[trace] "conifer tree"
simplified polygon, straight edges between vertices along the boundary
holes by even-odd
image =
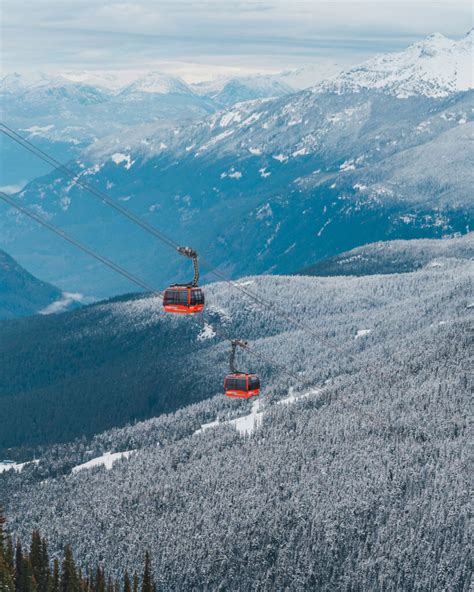
[[[15,589],[13,577],[13,574],[4,556],[0,554],[0,592],[14,592]]]
[[[132,592],[130,578],[127,570],[126,569],[124,576],[124,581],[123,592]]]
[[[22,542],[18,541],[16,546],[15,555],[15,572],[14,576],[15,586],[15,592],[30,592],[27,585],[27,580],[26,567],[21,543]]]
[[[5,553],[5,558],[7,565],[10,569],[12,576],[14,572],[14,550],[13,541],[10,535],[7,539]]]
[[[137,573],[135,571],[133,578],[133,592],[138,592],[139,588],[139,581]]]
[[[31,562],[29,555],[25,555],[23,560],[24,578],[24,589],[28,592],[38,592],[37,583],[35,579],[33,574],[33,570]]]
[[[37,588],[37,592],[48,592],[49,566],[49,560],[47,550],[46,542],[42,540],[41,536],[38,530],[34,530],[32,534],[32,538],[30,550],[30,558],[32,573]]]
[[[153,577],[151,567],[150,555],[148,551],[146,551],[145,556],[144,572],[143,577],[142,583],[141,592],[153,592],[154,585],[153,582]]]
[[[53,564],[53,569],[51,574],[49,578],[48,592],[60,592],[60,587],[59,562],[57,558],[55,558]]]
[[[71,547],[67,545],[64,551],[64,557],[62,565],[60,584],[60,592],[79,592],[79,581]]]
[[[99,566],[98,566],[96,571],[95,584],[95,592],[105,592],[105,575],[103,569]]]
[[[5,540],[4,527],[6,520],[3,513],[3,510],[0,506],[0,592],[13,592],[14,588],[12,562],[10,563],[8,556],[8,545],[5,545]]]
[[[50,563],[48,551],[48,547],[47,542],[45,538],[43,538],[42,543],[41,556],[42,554],[43,577],[44,577],[43,584],[43,592],[48,592],[49,586],[49,579],[51,574],[50,569]]]
[[[4,530],[4,526],[6,522],[6,518],[5,518],[3,509],[0,505],[0,554],[2,554],[4,550],[5,536]]]

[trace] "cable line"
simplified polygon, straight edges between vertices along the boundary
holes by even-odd
[[[126,208],[118,204],[104,192],[79,178],[81,173],[76,174],[54,158],[2,122],[0,122],[0,131],[30,152],[47,163],[55,169],[61,171],[86,190],[113,208],[169,246],[179,252],[180,246],[172,239]],[[300,329],[310,334],[318,341],[325,344],[329,348],[347,356],[343,350],[315,332],[309,327],[266,298],[259,296],[228,278],[202,257],[200,258],[203,263],[213,275],[247,296],[262,307],[270,310]],[[41,217],[13,201],[8,195],[0,192],[0,197],[16,208],[91,256],[100,261],[137,285],[150,292],[162,295],[161,293],[121,267],[77,241]],[[302,385],[311,388],[323,388],[300,377],[288,370],[286,366],[277,363],[247,346],[247,351],[255,357],[279,369],[288,376]],[[368,412],[362,412],[354,405],[345,401],[349,406],[359,413],[368,417],[374,422],[383,425]],[[214,330],[224,339],[232,343],[232,338],[224,334],[213,326]]]
[[[0,190],[0,199],[27,216],[90,256],[97,260],[135,284],[151,293],[160,295],[160,292],[142,280],[119,265],[92,250],[92,249],[69,235],[64,231],[52,224],[43,217],[20,204],[15,199]],[[323,386],[318,387],[316,383],[308,381],[297,375],[287,368],[285,365],[278,363],[247,345],[245,349],[251,355],[275,368],[302,385],[312,389],[319,388],[323,388]],[[362,411],[356,406],[346,400],[345,402],[346,406],[352,407],[356,413],[369,419],[383,428],[388,428],[387,424],[383,423],[369,412]],[[213,325],[214,331],[224,340],[228,341],[232,344],[233,340],[231,337]],[[201,319],[203,325],[204,323],[204,314]]]
[[[67,175],[75,183],[82,187],[105,203],[109,205],[135,223],[178,252],[180,247],[178,243],[131,211],[119,204],[103,191],[95,187],[86,181],[80,179],[80,173],[76,174],[54,158],[9,127],[2,121],[0,131],[24,148],[51,166]],[[247,296],[262,307],[283,318],[296,327],[310,334],[314,339],[341,354],[346,355],[345,351],[324,337],[319,335],[305,323],[288,314],[284,309],[265,298],[256,294],[233,281],[217,270],[214,266],[201,256],[201,261],[211,274]]]
[[[159,291],[122,267],[109,259],[97,253],[93,250],[48,221],[43,217],[20,204],[15,199],[0,190],[0,198],[11,206],[40,224],[71,244],[129,280],[150,293],[161,295]],[[276,362],[257,352],[249,347],[245,348],[253,355],[265,361],[272,366],[279,369],[295,380],[303,384],[310,384],[305,381],[290,371],[284,366]],[[232,342],[232,338],[219,329],[213,326],[216,333],[223,339]]]
[[[119,265],[105,257],[95,252],[90,248],[69,235],[65,232],[52,224],[43,217],[38,214],[31,211],[17,202],[4,192],[0,191],[0,199],[1,199],[19,211],[37,222],[76,247],[121,275],[133,283],[146,290],[153,293],[159,294],[159,292],[148,284],[129,272]]]
[[[25,138],[7,126],[2,122],[0,126],[6,129],[0,129],[0,131],[21,146],[57,170],[68,176],[73,182],[100,199],[103,202],[110,206],[172,248],[177,249],[179,245],[175,241],[164,234],[127,208],[123,207],[101,190],[80,178],[81,173],[76,174],[47,153],[30,142]]]

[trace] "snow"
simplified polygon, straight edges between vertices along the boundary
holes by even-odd
[[[201,428],[200,428],[193,433],[196,435],[202,433],[208,429],[216,427],[220,425],[220,421],[216,420],[215,421],[204,424],[202,424]]]
[[[355,337],[356,339],[369,335],[371,332],[371,330],[369,329],[362,329],[358,330]]]
[[[328,225],[332,222],[332,218],[329,218],[323,225],[317,233],[317,236],[320,237]]]
[[[260,410],[261,403],[258,398],[253,401],[250,414],[235,419],[228,422],[230,426],[231,425],[242,435],[249,435],[255,431],[261,425],[263,418],[263,411]]]
[[[256,210],[256,219],[261,220],[268,218],[270,218],[273,216],[273,212],[269,202],[260,207]]]
[[[255,398],[252,402],[250,413],[248,414],[231,420],[220,422],[218,420],[204,424],[199,429],[194,432],[194,435],[202,433],[207,430],[215,427],[227,425],[233,426],[241,435],[250,435],[261,426],[263,419],[264,412],[261,399]],[[287,397],[276,402],[277,405],[289,405],[321,392],[320,388],[315,388],[301,394],[295,394],[291,388]]]
[[[232,169],[230,171],[221,173],[220,178],[223,179],[227,177],[230,178],[234,179],[238,179],[242,178],[242,174],[240,171],[236,171]]]
[[[279,155],[275,155],[272,157],[273,159],[283,163],[284,162],[288,160],[288,156],[287,156],[283,154],[277,154]]]
[[[104,466],[107,470],[111,469],[114,463],[118,460],[124,459],[128,459],[135,450],[129,450],[131,451],[117,452],[115,453],[111,452],[107,452],[100,456],[92,459],[80,465],[78,465],[72,468],[72,473],[76,473],[80,471],[90,469],[99,466]]]
[[[22,128],[21,131],[30,132],[31,136],[35,136],[43,134],[49,131],[54,128],[54,124],[49,124],[51,125],[41,126],[35,125],[31,126],[28,128]]]
[[[132,160],[130,155],[128,155],[120,153],[115,153],[111,156],[111,160],[117,165],[122,164],[120,163],[125,162],[125,167],[128,171],[131,167],[135,162],[136,161]]]
[[[125,88],[122,92],[123,94],[130,95],[136,93],[161,94],[194,94],[188,85],[181,78],[169,76],[160,72],[150,72],[145,76],[137,80]]]
[[[229,111],[222,116],[219,124],[221,128],[222,127],[226,127],[232,123],[240,123],[241,121],[242,116],[240,112],[238,111]]]
[[[309,154],[309,150],[305,147],[303,148],[302,148],[293,152],[292,155],[294,157],[303,156]]]
[[[96,164],[88,168],[81,173],[81,176],[91,176],[95,175],[100,172],[104,165],[102,164]]]
[[[315,394],[319,394],[321,391],[321,389],[316,388],[305,393],[298,395],[294,394],[293,388],[289,390],[290,393],[288,397],[285,398],[278,401],[277,402],[278,405],[289,405],[294,403],[297,401],[305,399]]]
[[[205,323],[203,328],[201,332],[197,335],[197,340],[202,341],[209,339],[211,339],[215,337],[216,333],[211,324]]]
[[[355,167],[353,159],[349,159],[351,160],[347,160],[343,163],[339,167],[341,171],[355,170],[356,167]]]
[[[263,178],[267,178],[268,177],[271,175],[271,172],[267,172],[266,167],[262,167],[264,168],[259,169],[260,176]]]
[[[12,469],[17,472],[21,472],[25,466],[32,464],[38,464],[39,460],[28,461],[21,463],[15,463],[14,461],[10,461],[4,460],[6,461],[0,461],[0,474],[7,471]]]
[[[249,152],[253,155],[261,155],[262,153],[262,151],[258,148],[254,148],[250,147],[249,150]]]

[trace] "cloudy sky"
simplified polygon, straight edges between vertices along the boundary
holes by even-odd
[[[441,2],[398,0],[378,0],[373,2],[296,0],[173,0],[2,0],[2,72],[93,70],[143,71],[156,69],[181,75],[190,81],[209,78],[222,73],[274,72],[307,64],[322,64],[336,61],[344,65],[360,61],[377,52],[397,50],[436,31],[455,38],[463,36],[472,26],[472,5],[470,1],[448,0]]]

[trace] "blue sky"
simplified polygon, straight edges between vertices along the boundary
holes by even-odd
[[[357,62],[377,52],[397,50],[435,31],[454,38],[463,36],[472,26],[472,5],[470,1],[456,0],[433,2],[380,0],[373,2],[339,1],[326,2],[291,0],[256,0],[250,1],[228,0],[193,1],[189,0],[129,0],[3,0],[2,31],[2,72],[42,70],[60,72],[66,70],[161,70],[197,79],[225,72],[269,72],[332,60],[347,64]]]

